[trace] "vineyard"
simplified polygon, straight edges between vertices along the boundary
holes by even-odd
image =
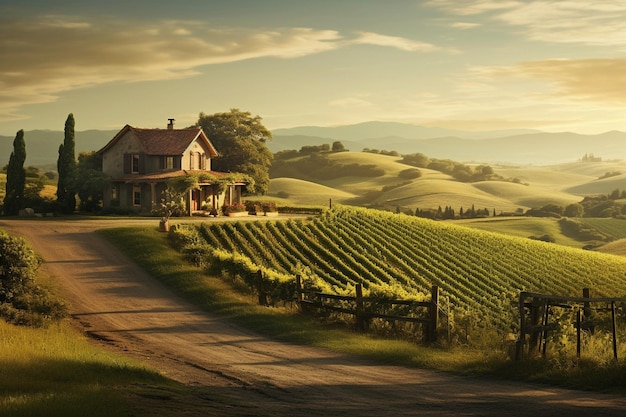
[[[452,224],[374,210],[342,206],[327,211],[317,218],[306,220],[202,223],[194,231],[201,240],[202,253],[209,253],[224,266],[229,262],[243,264],[251,271],[261,269],[277,282],[293,281],[295,273],[301,274],[316,288],[343,294],[358,282],[372,294],[418,299],[423,299],[433,285],[439,286],[442,298],[449,299],[452,308],[480,312],[488,322],[502,325],[511,323],[505,312],[510,311],[520,291],[577,296],[584,287],[591,288],[594,296],[626,296],[626,259],[542,242],[471,229]]]

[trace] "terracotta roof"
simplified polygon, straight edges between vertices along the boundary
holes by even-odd
[[[140,143],[143,150],[147,155],[182,155],[192,142],[197,139],[206,143],[209,149],[211,158],[219,155],[214,147],[201,128],[175,129],[153,129],[137,128],[126,124],[106,146],[97,152],[102,153],[110,147],[129,130],[135,136]]]

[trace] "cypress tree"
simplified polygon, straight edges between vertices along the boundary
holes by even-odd
[[[4,215],[17,215],[22,207],[24,197],[25,181],[25,173],[24,164],[26,157],[26,149],[24,137],[24,131],[20,129],[17,133],[13,143],[13,152],[11,153],[7,170],[6,185],[6,192],[4,202]]]
[[[59,155],[57,163],[57,168],[59,177],[57,191],[57,200],[62,211],[70,213],[74,211],[76,204],[75,191],[72,182],[76,169],[75,148],[75,134],[74,129],[75,123],[73,115],[70,112],[65,123],[64,138],[64,142],[59,148]]]

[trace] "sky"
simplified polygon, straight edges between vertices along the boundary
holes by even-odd
[[[96,129],[120,129],[125,125],[166,128],[167,119],[176,118],[176,128],[194,125],[200,113],[210,114],[238,109],[260,116],[269,130],[299,126],[337,126],[377,120],[465,130],[532,129],[596,134],[612,130],[626,130],[626,0],[597,1],[497,0],[179,0],[175,2],[163,0],[0,0],[0,135],[14,136],[19,129],[63,130],[68,113],[74,114],[77,131]]]

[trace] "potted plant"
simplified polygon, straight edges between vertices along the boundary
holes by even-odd
[[[161,216],[159,224],[159,231],[165,232],[169,232],[169,219],[173,216],[180,216],[183,212],[184,208],[183,206],[181,194],[176,192],[168,187],[164,192],[163,197],[159,205],[153,212]]]
[[[278,215],[278,209],[275,203],[271,202],[264,202],[262,205],[262,210],[265,216],[274,216]]]
[[[247,215],[248,213],[246,206],[244,203],[233,203],[231,204],[224,204],[222,207],[222,211],[224,215],[231,216],[238,216]]]

